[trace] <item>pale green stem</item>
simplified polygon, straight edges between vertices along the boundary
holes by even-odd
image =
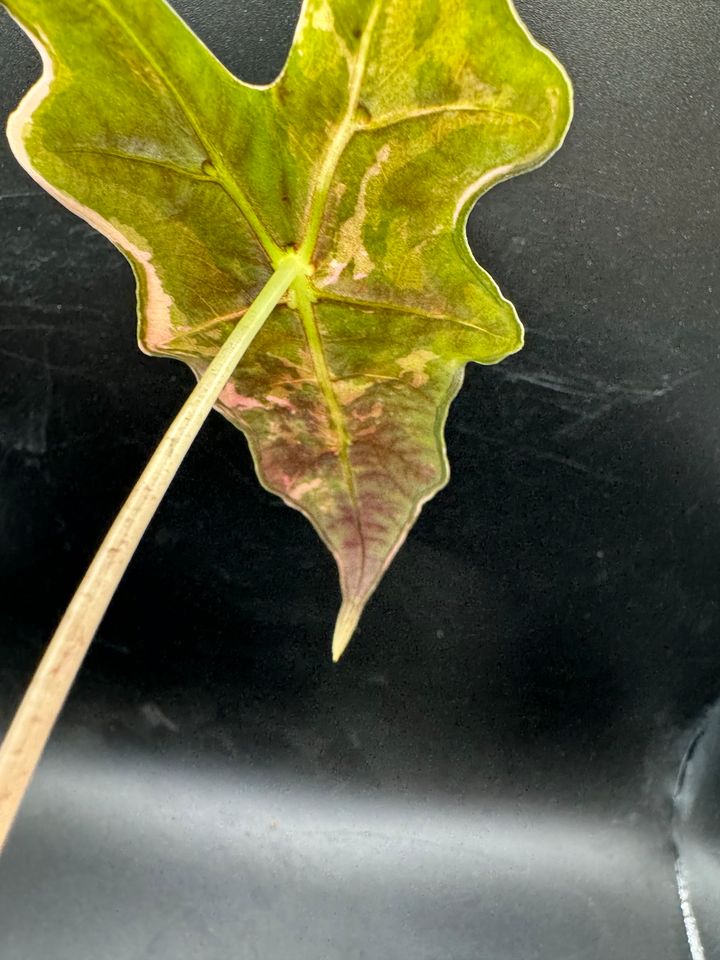
[[[295,278],[305,272],[305,262],[295,254],[288,254],[279,262],[275,271],[207,368],[164,436],[108,532],[67,609],[39,665],[0,748],[0,847],[1,851],[20,805],[59,714],[91,642],[124,573],[146,529],[188,450],[217,399],[256,334]]]

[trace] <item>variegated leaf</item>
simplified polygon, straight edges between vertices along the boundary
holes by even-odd
[[[560,145],[571,117],[570,83],[556,60],[532,40],[507,0],[305,0],[287,66],[270,87],[253,87],[231,76],[162,0],[6,0],[6,5],[35,41],[44,59],[44,74],[11,118],[8,135],[17,158],[43,186],[110,238],[133,264],[138,286],[140,344],[149,353],[181,357],[199,375],[287,250],[294,249],[307,261],[310,275],[297,280],[264,327],[220,398],[220,409],[248,437],[261,483],[308,516],[338,562],[343,598],[334,644],[336,658],[350,638],[357,618],[423,505],[448,479],[442,427],[468,361],[492,363],[521,347],[522,330],[513,308],[470,254],[465,235],[466,218],[477,197],[498,181],[541,163]]]

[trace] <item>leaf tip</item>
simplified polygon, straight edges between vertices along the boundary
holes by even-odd
[[[332,662],[337,663],[347,647],[357,626],[363,608],[362,604],[355,600],[345,600],[342,604],[338,615],[332,641]]]

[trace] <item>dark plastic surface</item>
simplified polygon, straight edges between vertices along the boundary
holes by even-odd
[[[720,358],[717,178],[720,8],[714,0],[524,0],[517,5],[533,30],[565,63],[576,82],[577,116],[565,148],[542,170],[499,186],[483,199],[470,220],[470,242],[528,324],[528,348],[497,368],[472,367],[448,423],[452,484],[429,505],[375,597],[344,660],[332,667],[328,638],[338,601],[333,563],[304,519],[258,488],[243,438],[218,416],[211,418],[175,482],[110,609],[0,865],[0,957],[4,960],[580,960],[718,960],[720,956],[720,752],[713,700],[720,694]],[[129,268],[114,248],[30,183],[2,145],[0,155],[0,463],[1,509],[0,710],[7,720],[53,627],[103,532],[193,379],[183,366],[141,356],[134,342],[134,289]],[[286,0],[185,0],[177,5],[231,69],[256,82],[268,82],[282,63],[298,6]],[[37,57],[8,17],[0,17],[0,103],[7,114],[37,71]]]

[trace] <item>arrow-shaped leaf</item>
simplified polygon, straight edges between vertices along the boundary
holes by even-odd
[[[117,244],[133,265],[138,284],[140,344],[149,353],[183,358],[199,376],[289,249],[309,265],[274,311],[221,396],[220,409],[248,437],[261,483],[308,516],[338,561],[343,597],[333,651],[340,655],[364,606],[423,505],[448,479],[442,426],[468,360],[491,364],[519,348],[522,334],[515,312],[469,252],[465,234],[466,217],[478,196],[498,181],[539,164],[560,145],[571,116],[569,80],[557,62],[531,39],[508,0],[305,0],[288,64],[270,87],[253,87],[232,77],[162,0],[7,0],[9,9],[36,42],[45,62],[44,74],[13,115],[8,130],[16,157],[42,185]]]

